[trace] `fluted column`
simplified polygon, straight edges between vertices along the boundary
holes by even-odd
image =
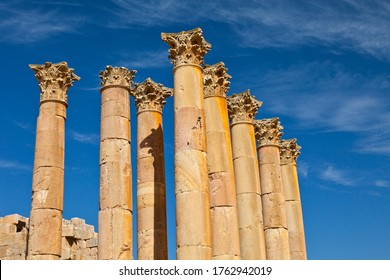
[[[28,259],[33,260],[39,259],[44,260],[58,260],[61,256],[62,221],[63,203],[64,181],[64,158],[65,126],[67,102],[67,91],[74,81],[79,80],[79,77],[73,73],[74,69],[68,68],[67,62],[62,62],[55,64],[48,62],[41,65],[29,64],[30,68],[34,71],[39,83],[40,91],[40,108],[37,122],[33,177],[32,192],[32,203],[30,217],[30,223],[28,247]]]
[[[204,97],[206,120],[207,148],[208,154],[208,169],[210,188],[210,206],[211,218],[212,238],[213,242],[212,247],[213,259],[240,259],[240,248],[238,222],[235,184],[230,132],[227,108],[226,94],[229,88],[229,79],[232,77],[226,73],[227,70],[222,62],[211,66],[205,66],[203,71],[204,87]]]
[[[98,240],[98,258],[106,260],[113,259],[132,259],[132,171],[130,153],[130,120],[129,93],[133,77],[137,71],[127,69],[123,67],[115,67],[107,66],[105,70],[100,72],[101,84],[101,120],[100,143],[100,207],[98,223],[98,229],[99,233]]]
[[[172,90],[154,82],[149,78],[140,84],[137,84],[132,92],[137,110],[137,189],[138,255],[138,260],[162,260],[167,259],[167,236],[166,213],[166,195],[165,182],[164,159],[164,150],[162,120],[162,111],[166,98],[172,95]]]
[[[249,90],[242,93],[233,95],[227,98],[229,116],[231,123],[231,129],[234,170],[236,187],[238,216],[240,240],[241,258],[245,260],[266,259],[265,250],[264,234],[261,197],[260,188],[259,167],[256,152],[256,147],[253,120],[262,103],[251,96]]]
[[[266,248],[267,259],[272,260],[281,260],[290,259],[287,225],[287,221],[284,192],[282,187],[281,176],[279,141],[283,128],[280,124],[277,117],[272,119],[264,119],[259,121],[255,121],[255,131],[258,142],[258,150],[261,185],[264,224]]]
[[[296,139],[280,140],[280,149],[281,171],[283,188],[285,195],[289,241],[290,258],[294,260],[307,260],[303,218],[299,187],[297,169],[296,160],[300,153],[301,147],[296,143]]]
[[[209,188],[207,164],[205,118],[204,108],[202,70],[203,57],[212,46],[203,39],[201,28],[175,33],[162,33],[162,40],[168,43],[170,47],[170,58],[173,65],[174,82],[175,154],[174,158],[175,166],[175,180],[177,249],[176,253],[177,259],[211,259],[212,254],[211,243]]]

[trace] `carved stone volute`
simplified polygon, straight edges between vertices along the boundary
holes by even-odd
[[[281,164],[295,164],[298,157],[299,156],[301,147],[297,144],[296,140],[298,139],[294,138],[293,139],[283,140],[280,141],[280,154]]]
[[[166,103],[166,98],[167,98],[173,95],[173,89],[165,87],[162,84],[156,83],[150,78],[147,78],[144,82],[135,85],[133,91],[132,89],[131,94],[134,98],[138,113],[144,111],[155,111],[162,112],[163,107]]]
[[[74,69],[68,67],[67,62],[62,62],[54,64],[50,62],[46,62],[45,64],[30,64],[29,67],[35,72],[35,76],[38,80],[39,85],[40,89],[40,102],[53,101],[61,102],[67,105],[67,92],[70,86],[72,86],[73,82],[80,80],[80,77],[74,74]]]
[[[258,120],[254,121],[255,131],[255,135],[258,142],[259,147],[269,145],[279,146],[279,140],[283,132],[281,131],[283,128],[280,124],[279,119],[277,118],[272,118],[270,119],[266,119]]]
[[[249,89],[239,94],[234,94],[231,96],[227,97],[227,101],[229,117],[232,125],[233,124],[241,122],[249,123],[253,124],[254,117],[263,103],[257,100],[252,96],[250,95],[250,91]]]
[[[123,67],[118,67],[106,66],[106,68],[104,71],[100,71],[100,75],[101,83],[102,88],[110,86],[116,86],[123,87],[129,90],[130,90],[131,86],[133,83],[133,78],[134,78],[137,71],[135,70],[128,70],[127,68]]]
[[[213,65],[205,65],[203,71],[204,93],[204,98],[211,97],[215,97],[217,96],[222,97],[226,97],[226,94],[229,88],[231,76],[227,74],[227,69],[222,61],[218,63]]]

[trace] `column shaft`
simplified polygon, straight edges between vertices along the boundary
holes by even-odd
[[[241,253],[241,258],[247,260],[266,259],[262,210],[262,206],[260,192],[260,182],[254,130],[253,122],[253,118],[262,103],[256,100],[247,91],[240,94],[234,95],[228,99],[229,113],[231,121],[231,130],[233,154],[234,171],[237,196],[237,204],[239,228]]]
[[[294,260],[307,260],[303,218],[297,171],[296,160],[299,154],[300,147],[296,143],[296,139],[292,139],[290,140],[281,140],[281,150],[280,154],[281,162],[281,171],[283,188],[285,195],[287,216],[288,232],[289,238],[290,258]]]
[[[165,173],[164,164],[164,152],[163,133],[162,110],[165,103],[165,98],[172,95],[172,90],[154,82],[149,78],[140,84],[137,84],[132,92],[137,108],[137,191],[138,251],[138,260],[163,260],[168,258],[167,247],[166,203]]]
[[[265,236],[267,260],[283,260],[290,259],[288,237],[285,198],[282,187],[279,148],[278,144],[280,135],[279,131],[281,128],[277,118],[271,120],[255,121],[256,131],[256,135],[259,141],[258,153],[261,187]],[[273,140],[268,142],[269,138]]]
[[[207,162],[205,120],[203,93],[202,69],[200,66],[203,62],[203,57],[211,46],[204,40],[200,28],[189,31],[177,33],[163,33],[161,38],[170,45],[170,57],[175,66],[173,72],[174,76],[175,138],[175,177],[177,249],[176,253],[177,259],[211,259],[212,255],[211,242],[210,215],[210,202]]]
[[[35,72],[40,84],[41,90],[41,98],[39,114],[37,121],[36,136],[32,190],[32,203],[30,217],[30,222],[28,248],[28,259],[33,260],[58,260],[61,256],[62,221],[63,203],[64,181],[64,157],[65,127],[67,100],[66,92],[73,81],[80,78],[73,74],[73,69],[68,69],[66,62],[56,64],[47,63],[43,65],[29,65]]]
[[[228,89],[229,82],[226,81],[230,78],[226,73],[226,69],[222,63],[211,66],[204,67],[204,80],[206,125],[209,181],[210,185],[210,201],[211,223],[212,238],[213,242],[212,247],[213,259],[240,259],[240,247],[235,184],[232,150],[227,108],[226,93]],[[221,79],[225,81],[218,83]]]
[[[101,72],[102,83],[101,96],[101,124],[100,147],[100,207],[98,223],[99,236],[98,237],[98,258],[106,260],[111,259],[132,259],[132,173],[130,153],[130,116],[129,99],[130,81],[135,71],[131,72],[124,68],[114,68],[107,66],[106,71]]]

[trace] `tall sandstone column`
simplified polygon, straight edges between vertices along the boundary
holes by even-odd
[[[303,218],[299,187],[297,169],[296,160],[300,153],[301,146],[297,145],[296,139],[280,140],[280,149],[281,171],[283,188],[285,195],[289,241],[290,254],[290,258],[294,260],[307,260]]]
[[[240,259],[240,248],[238,222],[235,184],[233,162],[226,96],[230,83],[228,80],[232,77],[226,73],[227,70],[222,62],[211,66],[205,66],[203,71],[206,124],[209,175],[210,189],[210,203],[212,235],[213,245],[212,244],[213,259]]]
[[[162,40],[168,43],[170,47],[169,53],[171,61],[174,65],[173,73],[174,79],[175,157],[174,155],[175,169],[176,220],[177,242],[177,248],[176,255],[177,259],[212,259],[210,219],[210,204],[206,144],[205,115],[204,108],[202,70],[203,57],[212,46],[203,39],[201,28],[192,30],[175,33],[162,33]]]
[[[172,95],[172,90],[154,82],[149,78],[140,84],[137,84],[132,92],[137,110],[137,187],[138,257],[139,260],[164,260],[168,258],[167,251],[166,199],[164,160],[164,150],[162,120],[162,111],[166,98]]]
[[[264,119],[259,121],[255,121],[255,125],[256,137],[258,141],[258,147],[259,165],[260,173],[264,224],[267,260],[283,260],[290,259],[287,225],[287,220],[285,202],[285,198],[282,186],[280,160],[279,141],[283,128],[280,124],[277,117],[272,119]]]
[[[235,94],[227,98],[229,116],[231,123],[231,128],[233,155],[234,170],[237,196],[237,201],[241,256],[242,259],[247,260],[266,259],[262,210],[260,187],[259,169],[256,151],[256,145],[253,121],[256,114],[262,103],[251,96],[249,90],[239,94]]]
[[[136,71],[127,69],[123,67],[115,67],[107,66],[105,71],[100,71],[101,85],[101,119],[100,152],[100,208],[98,220],[98,258],[103,260],[116,259],[132,259],[132,171],[130,153],[130,119],[129,94],[132,81]]]
[[[48,62],[42,65],[29,64],[29,67],[34,71],[39,83],[40,91],[40,106],[39,115],[37,121],[32,193],[32,204],[30,216],[30,223],[28,247],[28,259],[33,260],[41,259],[54,260],[60,259],[61,255],[62,221],[63,203],[64,181],[64,159],[65,127],[67,100],[67,92],[72,83],[80,78],[73,73],[74,69],[68,68],[67,62],[62,62],[55,64]]]

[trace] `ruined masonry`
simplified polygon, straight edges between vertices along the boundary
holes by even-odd
[[[176,208],[176,259],[181,260],[289,260],[306,260],[305,236],[296,162],[300,149],[295,138],[287,140],[281,139],[283,129],[278,118],[255,120],[262,103],[247,90],[227,96],[231,78],[223,62],[210,65],[204,63],[204,57],[212,46],[203,37],[201,28],[176,33],[161,33],[161,39],[169,45],[169,58],[173,66],[173,90],[148,78],[141,83],[134,82],[136,71],[121,67],[108,66],[101,73],[100,184],[98,223],[98,233],[81,219],[62,220],[63,211],[65,126],[68,88],[79,78],[65,62],[30,65],[36,76],[40,90],[40,107],[37,125],[30,220],[15,214],[0,218],[0,259],[59,260],[99,259],[103,260],[132,259],[135,249],[140,260],[163,260],[168,258],[166,192],[171,186],[166,186],[163,122],[163,109],[167,98],[174,98],[174,175]],[[137,163],[136,186],[132,186],[130,95],[134,99],[137,115]],[[135,212],[137,216],[137,229],[131,228]],[[132,192],[136,192],[137,201],[133,205]],[[137,241],[137,248],[132,247],[134,237]]]
[[[94,227],[86,224],[84,220],[76,218],[69,220],[62,219],[62,228],[61,245],[62,249],[60,255],[61,255],[60,260],[96,260],[97,258],[98,244],[97,233],[94,232]],[[13,214],[0,218],[0,260],[24,260],[27,256],[28,238],[30,225],[29,223],[29,219],[16,214]]]

